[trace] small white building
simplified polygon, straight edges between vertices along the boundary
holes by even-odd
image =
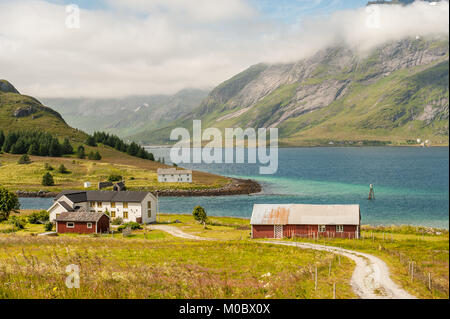
[[[158,178],[158,182],[165,183],[163,182],[170,183],[192,183],[192,170],[179,170],[175,168],[163,169],[161,168],[157,170]]]
[[[121,217],[124,222],[136,222],[146,224],[156,222],[157,206],[157,198],[149,192],[121,191],[64,191],[58,194],[53,205],[48,210],[51,222],[55,221],[57,216],[64,212],[70,212],[83,211],[95,213],[104,213],[108,212],[111,220]]]
[[[84,182],[84,188],[90,188],[91,187],[91,183],[89,182]]]

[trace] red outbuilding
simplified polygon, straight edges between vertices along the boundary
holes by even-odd
[[[77,211],[75,212],[64,212],[58,215],[55,220],[56,224],[56,233],[75,233],[84,234],[101,233],[105,233],[109,232],[110,226],[110,217],[103,213],[91,212]]]
[[[314,205],[292,204],[254,204],[251,221],[252,238],[288,238],[295,237],[316,238],[321,237],[356,238],[360,238],[360,209],[359,205]]]

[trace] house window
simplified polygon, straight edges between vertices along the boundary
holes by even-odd
[[[102,206],[102,202],[97,202],[97,207],[101,208]]]
[[[58,218],[61,214],[59,212],[57,215],[56,213],[56,218]]]
[[[123,202],[125,203],[123,203],[123,208],[128,208],[128,203]]]
[[[111,218],[115,218],[116,216],[116,212],[115,211],[111,211]]]
[[[92,227],[92,223],[90,222],[88,223],[87,224],[87,228],[91,229]]]
[[[90,202],[90,207],[95,207],[95,202]]]
[[[318,227],[318,231],[321,232],[321,233],[326,232],[326,226],[324,225],[319,225]]]
[[[147,212],[148,218],[151,218],[151,213],[152,203],[150,200],[148,203],[148,210]]]
[[[74,222],[67,222],[66,225],[67,228],[74,228]]]
[[[128,211],[124,211],[123,213],[123,217],[124,219],[128,219]]]
[[[116,206],[115,202],[111,202],[111,208],[115,208]]]
[[[336,232],[340,233],[344,232],[344,226],[342,225],[336,225]]]

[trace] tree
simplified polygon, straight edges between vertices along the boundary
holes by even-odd
[[[39,155],[39,148],[37,144],[33,143],[34,144],[31,144],[28,150],[27,154],[32,155]]]
[[[1,150],[5,140],[5,136],[3,132],[4,131],[0,131],[0,150]]]
[[[96,153],[94,155],[94,160],[101,160],[102,158],[102,157],[98,151],[96,151]]]
[[[72,154],[73,152],[73,148],[68,139],[66,138],[65,138],[63,143],[62,145],[63,153],[66,154]]]
[[[204,225],[204,228],[206,228],[207,214],[204,208],[200,206],[196,206],[193,211],[193,216],[195,220]]]
[[[3,221],[8,219],[11,211],[17,211],[21,208],[20,207],[18,196],[14,193],[9,191],[5,188],[0,187],[0,221]]]
[[[95,138],[92,136],[88,136],[88,137],[85,142],[86,145],[94,147],[98,145],[97,144]]]
[[[58,167],[58,172],[62,174],[66,174],[69,173],[69,172],[66,167],[62,164]]]
[[[48,172],[47,173],[43,175],[42,181],[42,185],[45,186],[54,186],[54,180],[52,175]]]
[[[44,170],[51,171],[55,169],[48,163],[45,163],[44,168],[46,169]]]
[[[76,154],[78,158],[83,159],[86,157],[85,150],[85,148],[81,145],[80,145],[77,150]]]
[[[18,164],[30,164],[31,162],[31,161],[28,155],[27,154],[23,154],[18,161]]]

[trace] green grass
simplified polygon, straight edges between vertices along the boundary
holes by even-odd
[[[354,298],[350,284],[351,273],[354,266],[350,260],[341,257],[341,265],[333,254],[272,245],[257,244],[246,241],[214,242],[199,242],[167,238],[163,240],[159,238],[144,239],[138,238],[97,238],[77,236],[41,237],[0,235],[0,298],[204,298],[332,298],[332,288],[335,281],[337,298]],[[80,265],[80,289],[68,289],[65,285],[66,274],[64,269],[71,264]],[[318,288],[314,289],[314,270],[316,266],[318,273]],[[327,274],[330,261],[333,265],[331,275]]]

